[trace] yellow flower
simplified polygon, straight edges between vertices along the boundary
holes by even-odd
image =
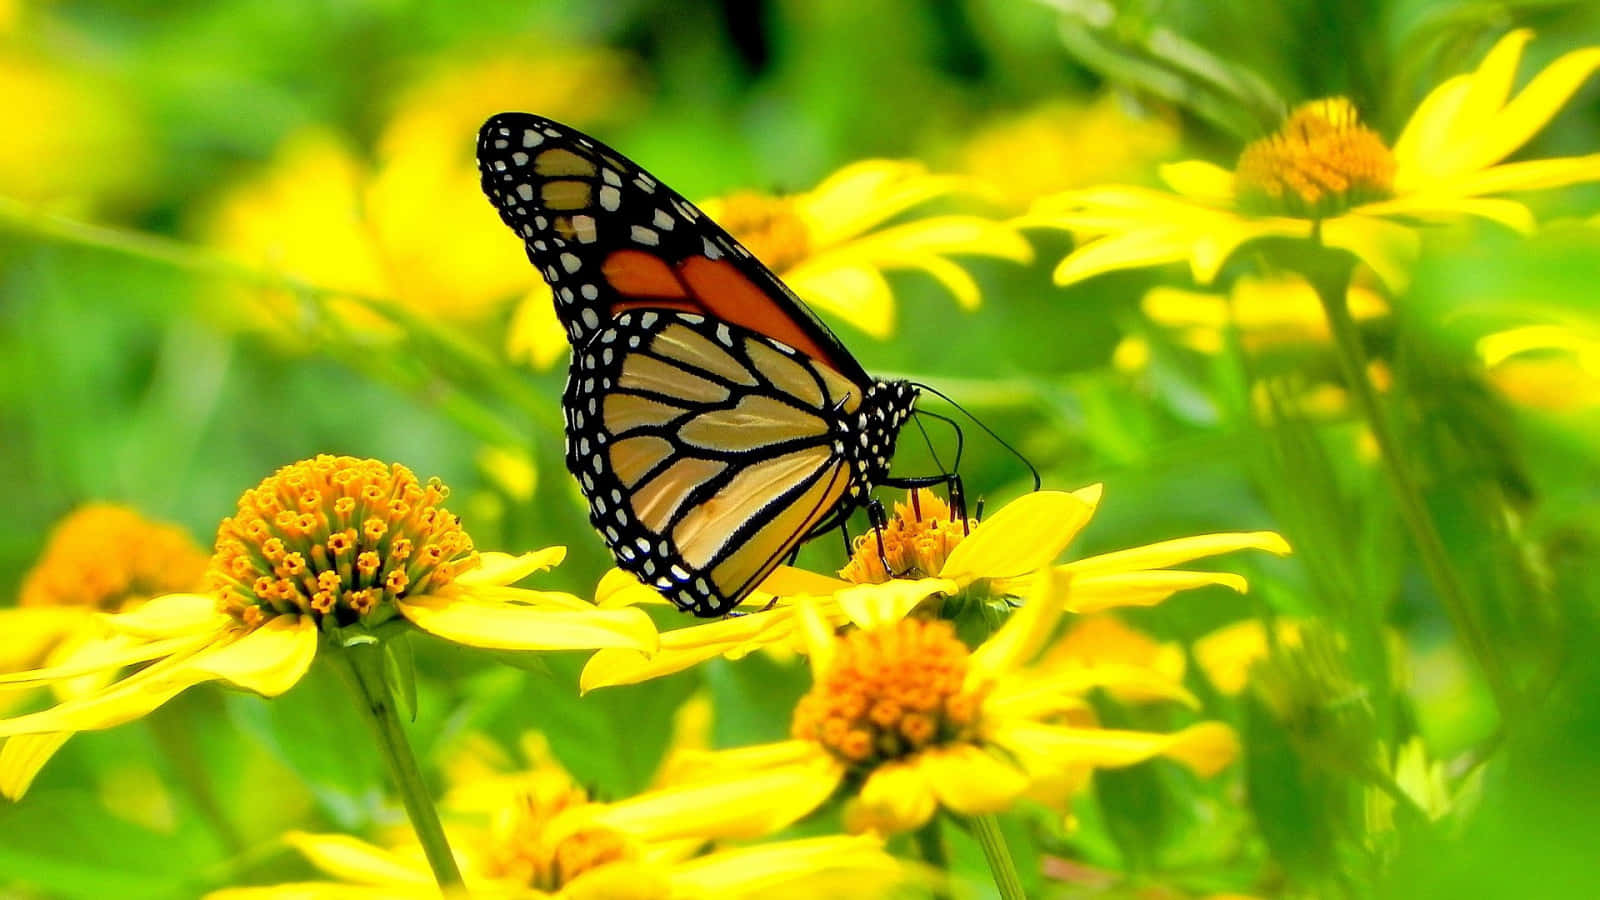
[[[1502,163],[1547,124],[1600,64],[1600,48],[1586,48],[1561,56],[1512,97],[1511,87],[1530,31],[1518,30],[1499,41],[1476,71],[1447,80],[1423,100],[1391,149],[1359,121],[1349,101],[1339,98],[1316,101],[1296,109],[1278,133],[1246,147],[1234,172],[1197,160],[1162,166],[1160,176],[1175,193],[1135,187],[1090,188],[1041,199],[1024,223],[1073,231],[1082,243],[1054,270],[1057,284],[1070,284],[1107,271],[1187,261],[1197,282],[1210,283],[1234,251],[1248,242],[1273,237],[1308,239],[1317,233],[1326,245],[1347,250],[1369,266],[1391,289],[1404,285],[1419,242],[1413,222],[1449,222],[1472,218],[1488,219],[1526,233],[1534,228],[1534,217],[1525,205],[1498,195],[1508,192],[1547,189],[1600,178],[1600,155]]]
[[[1050,570],[1006,624],[974,651],[958,641],[950,622],[905,615],[905,605],[889,602],[886,595],[851,594],[840,601],[855,629],[839,635],[811,602],[801,604],[799,618],[813,675],[813,688],[795,708],[792,741],[712,753],[698,760],[702,779],[659,792],[679,803],[695,796],[720,797],[769,829],[779,828],[817,808],[843,788],[847,793],[846,824],[852,831],[894,832],[920,827],[940,808],[965,816],[1002,811],[1035,789],[1052,790],[1062,778],[1097,767],[1126,766],[1164,755],[1208,776],[1232,760],[1238,744],[1231,730],[1216,722],[1199,723],[1169,735],[1098,728],[1085,694],[1118,681],[1118,673],[1103,668],[1068,671],[1030,665],[1048,643],[1065,611],[1070,575]]]
[[[1299,647],[1300,641],[1300,627],[1295,621],[1280,619],[1275,621],[1270,637],[1265,625],[1257,619],[1247,619],[1222,627],[1195,641],[1192,648],[1195,660],[1214,688],[1226,695],[1237,695],[1247,686],[1250,670],[1259,661],[1267,657],[1274,646],[1289,648]]]
[[[837,579],[783,566],[744,605],[747,615],[663,632],[659,652],[650,657],[628,650],[603,650],[593,655],[579,679],[583,689],[636,682],[682,670],[718,655],[736,658],[761,647],[803,645],[796,618],[798,600],[813,598],[819,615],[838,625],[846,619],[845,604],[864,601],[907,611],[934,595],[956,596],[968,601],[987,602],[1025,595],[1040,572],[1046,570],[1091,519],[1101,499],[1100,485],[1073,492],[1039,491],[1018,498],[981,523],[955,521],[948,506],[928,491],[913,492],[882,532],[871,531],[855,538],[855,554]],[[1057,567],[1074,577],[1065,604],[1074,613],[1092,613],[1119,606],[1153,606],[1176,592],[1214,584],[1244,591],[1245,580],[1234,574],[1169,569],[1178,563],[1242,549],[1260,549],[1281,554],[1289,552],[1281,537],[1269,531],[1194,536],[1086,558]],[[596,602],[603,607],[663,602],[657,593],[618,573],[605,580]],[[894,577],[885,572],[878,554],[879,539]]]
[[[1523,406],[1552,413],[1591,413],[1600,407],[1600,331],[1586,323],[1566,322],[1561,324],[1536,324],[1520,326],[1484,336],[1476,342],[1476,351],[1486,370],[1490,383],[1510,400]]]
[[[1013,208],[1024,208],[1039,196],[1122,178],[1151,162],[1171,157],[1178,144],[1178,130],[1174,117],[1139,111],[1125,96],[1106,90],[1089,102],[1057,101],[992,123],[978,130],[961,151],[964,171],[987,183],[993,192],[1004,197]]]
[[[894,224],[886,224],[931,201],[976,189],[972,179],[932,174],[916,162],[876,159],[849,164],[806,193],[773,197],[746,191],[702,202],[701,209],[744,244],[808,304],[832,314],[876,338],[889,336],[893,322],[893,293],[883,273],[892,270],[921,270],[944,286],[964,309],[975,309],[981,300],[979,285],[950,255],[982,256],[1026,263],[1032,259],[1031,247],[1011,227],[982,217],[955,214],[926,216]],[[555,317],[553,302],[546,288],[543,297],[534,296],[517,311],[512,324],[511,355],[543,367],[566,356],[567,340]]]
[[[41,711],[0,720],[0,737],[104,729],[145,715],[190,686],[218,680],[271,698],[289,689],[304,675],[324,639],[332,649],[407,625],[462,645],[507,650],[543,650],[627,647],[650,651],[657,637],[648,617],[638,610],[601,610],[571,595],[509,586],[560,561],[565,548],[555,547],[519,556],[477,551],[458,520],[441,505],[448,492],[436,479],[422,485],[404,465],[325,455],[284,467],[241,497],[236,515],[222,521],[209,568],[212,592],[166,594],[128,612],[104,615],[104,622],[123,640],[105,645],[102,652],[64,664],[0,675],[0,692],[48,685],[144,663],[136,672]]]
[[[1171,330],[1179,343],[1201,353],[1216,354],[1223,350],[1229,330],[1236,331],[1240,345],[1246,350],[1258,352],[1329,344],[1330,335],[1321,304],[1312,286],[1298,275],[1284,272],[1267,275],[1243,275],[1236,279],[1227,295],[1162,286],[1150,289],[1142,299],[1141,309],[1148,318],[1161,327]],[[1377,289],[1357,282],[1348,289],[1347,302],[1352,316],[1358,323],[1380,319],[1388,314],[1388,306]]]
[[[708,838],[744,830],[744,812],[700,795],[672,798],[650,793],[615,803],[596,803],[533,742],[527,746],[534,767],[513,773],[475,768],[473,776],[452,786],[440,803],[467,887],[474,897],[672,900],[676,898],[767,898],[785,890],[788,896],[827,896],[840,879],[885,888],[906,880],[911,869],[883,852],[880,841],[870,838],[824,837],[700,853]],[[293,832],[284,839],[332,880],[221,890],[208,895],[209,900],[264,900],[297,897],[439,897],[420,847],[408,832],[397,831],[377,845],[343,835]]]
[[[623,62],[603,52],[492,58],[466,66],[446,64],[403,96],[378,139],[373,163],[327,129],[309,128],[287,138],[264,173],[229,190],[196,226],[211,244],[239,262],[322,288],[392,301],[408,310],[457,321],[479,321],[543,283],[523,258],[505,252],[503,228],[494,216],[484,214],[470,140],[463,142],[488,115],[510,108],[535,108],[552,115],[592,116],[613,105],[624,91]],[[354,302],[333,303],[336,318],[352,328],[378,329],[382,320]],[[271,292],[265,297],[270,311],[292,326],[299,322],[293,292]]]

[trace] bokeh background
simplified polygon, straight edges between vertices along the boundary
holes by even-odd
[[[1296,101],[1344,93],[1391,138],[1429,87],[1472,66],[1512,26],[1537,30],[1524,73],[1600,38],[1600,11],[1584,2],[1137,2],[977,0],[521,3],[0,1],[0,607],[12,603],[57,521],[82,503],[112,501],[185,527],[204,547],[241,492],[281,465],[325,451],[379,457],[444,479],[479,546],[519,550],[564,543],[571,555],[545,584],[588,596],[609,562],[561,462],[559,401],[566,351],[551,348],[537,277],[478,189],[471,155],[476,128],[491,112],[533,110],[602,136],[691,198],[806,192],[850,162],[890,157],[964,180],[935,207],[1006,222],[1043,194],[1106,182],[1152,183],[1156,163],[1199,156],[1227,165]],[[1050,269],[1073,245],[1061,232],[1027,231],[1033,259],[956,256],[981,290],[965,304],[923,271],[890,270],[891,304],[823,312],[870,371],[934,383],[1020,450],[1055,488],[1105,482],[1107,499],[1074,556],[1208,531],[1278,530],[1298,549],[1290,559],[1227,559],[1252,582],[1248,596],[1207,588],[1126,619],[1194,661],[1196,641],[1231,623],[1277,619],[1382,651],[1310,677],[1316,693],[1297,719],[1190,675],[1209,713],[1240,729],[1244,756],[1219,779],[1199,780],[1163,762],[1101,776],[1071,818],[1008,817],[1032,896],[1593,896],[1592,836],[1600,826],[1600,717],[1593,658],[1599,386],[1600,191],[1578,186],[1537,196],[1542,232],[1525,238],[1492,226],[1439,230],[1405,293],[1373,299],[1362,324],[1435,517],[1502,658],[1528,690],[1504,722],[1418,567],[1360,421],[1344,394],[1314,305],[1294,309],[1278,296],[1233,308],[1169,270],[1117,274],[1058,289]],[[0,897],[192,896],[233,882],[287,880],[310,871],[275,840],[287,828],[364,831],[395,822],[380,768],[336,684],[317,674],[279,701],[195,690],[144,722],[73,741],[21,804],[0,806]],[[528,728],[543,731],[560,762],[601,796],[624,796],[648,784],[686,699],[710,697],[713,746],[780,739],[806,679],[800,662],[760,656],[578,698],[578,658],[502,659],[419,641],[418,752],[436,763],[482,735],[511,748]],[[1311,744],[1380,756],[1414,745],[1427,822],[1383,821],[1360,778],[1319,764]],[[970,425],[962,476],[992,508],[1028,490],[1025,466]],[[1523,156],[1600,153],[1600,81],[1583,88]],[[1484,337],[1529,324],[1554,329],[1556,349],[1486,352]],[[970,895],[992,890],[971,847],[953,863]],[[801,559],[824,572],[843,563],[836,541],[818,541]],[[1352,726],[1337,704],[1363,708]]]

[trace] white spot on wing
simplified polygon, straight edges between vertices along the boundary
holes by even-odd
[[[600,204],[605,210],[613,212],[619,209],[621,200],[621,195],[619,190],[615,187],[607,185],[602,187],[598,194]]]
[[[635,242],[648,246],[657,246],[659,243],[659,236],[657,232],[647,227],[634,224],[631,228],[631,236]]]

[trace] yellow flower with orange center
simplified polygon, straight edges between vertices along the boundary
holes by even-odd
[[[1200,160],[1161,166],[1160,175],[1172,192],[1118,185],[1069,191],[1039,200],[1021,225],[1068,229],[1080,243],[1054,270],[1057,284],[1070,284],[1112,270],[1187,262],[1196,281],[1209,284],[1237,249],[1265,238],[1315,239],[1353,254],[1391,288],[1403,287],[1419,247],[1417,224],[1485,219],[1527,234],[1536,220],[1526,205],[1500,195],[1600,180],[1600,155],[1502,162],[1538,134],[1600,65],[1600,48],[1585,48],[1560,56],[1513,96],[1517,66],[1532,33],[1521,29],[1501,38],[1475,71],[1448,80],[1426,96],[1391,147],[1358,121],[1352,104],[1338,97],[1297,107],[1280,132],[1245,149],[1233,171]]]
[[[905,616],[905,607],[882,594],[855,593],[839,600],[853,629],[839,635],[814,600],[800,604],[798,617],[812,671],[814,688],[795,707],[792,741],[703,754],[679,771],[701,775],[661,792],[662,798],[720,797],[776,829],[810,813],[838,794],[846,796],[845,821],[850,830],[892,832],[918,828],[942,808],[964,816],[1006,810],[1024,795],[1055,796],[1061,780],[1100,767],[1130,765],[1161,756],[1175,760],[1203,775],[1215,774],[1233,758],[1238,742],[1227,726],[1206,721],[1169,734],[1099,728],[1085,695],[1119,680],[1107,669],[1068,672],[1034,665],[1065,613],[1071,576],[1052,570],[1040,577],[1016,613],[975,650],[959,642],[948,622]]]
[[[236,515],[222,521],[210,567],[213,592],[166,594],[127,612],[102,616],[119,640],[91,659],[0,675],[0,692],[56,684],[87,675],[107,675],[140,663],[144,668],[42,711],[0,720],[0,736],[57,734],[110,727],[143,716],[190,686],[217,680],[272,698],[299,682],[323,644],[336,651],[351,642],[370,643],[408,626],[462,645],[503,650],[543,650],[630,647],[649,653],[656,645],[656,629],[639,609],[603,610],[567,594],[516,588],[510,585],[561,560],[565,548],[555,547],[518,556],[476,551],[458,519],[441,505],[448,492],[436,481],[421,483],[404,465],[326,455],[284,467],[241,497]]]
[[[969,272],[951,257],[978,256],[1027,263],[1033,258],[1029,244],[1009,225],[971,214],[923,214],[919,208],[933,201],[981,191],[981,185],[966,177],[932,174],[918,162],[876,159],[847,164],[809,191],[776,197],[743,190],[700,203],[701,209],[743,243],[808,305],[833,315],[875,337],[888,337],[894,323],[894,292],[884,273],[891,271],[919,271],[931,277],[952,294],[963,309],[975,309],[981,301],[981,288]],[[514,315],[509,338],[511,356],[543,367],[567,356],[567,337],[555,317],[553,301],[546,288],[541,298],[536,290]]]
[[[800,603],[809,599],[823,618],[837,625],[847,621],[846,603],[878,603],[905,612],[936,595],[986,603],[1024,596],[1091,519],[1102,497],[1098,484],[1075,492],[1040,491],[1022,496],[979,523],[953,518],[949,506],[924,490],[911,495],[882,530],[872,530],[855,539],[853,556],[838,578],[782,566],[743,605],[744,616],[662,632],[660,650],[651,656],[621,649],[601,650],[590,659],[579,680],[583,690],[641,681],[678,671],[720,655],[735,659],[766,646],[800,650],[806,646],[796,616]],[[1170,569],[1187,561],[1249,548],[1285,554],[1289,546],[1273,532],[1238,532],[1187,537],[1081,559],[1053,567],[1072,576],[1065,603],[1071,612],[1090,613],[1120,606],[1152,606],[1177,592],[1215,584],[1243,592],[1245,580],[1230,573]],[[618,571],[603,578],[596,602],[606,608],[665,603],[658,593]]]

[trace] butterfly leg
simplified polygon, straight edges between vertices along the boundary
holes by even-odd
[[[915,510],[917,502],[915,490],[943,485],[946,489],[952,510],[952,517],[961,521],[966,532],[970,534],[963,483],[961,477],[955,473],[939,475],[883,479],[882,486],[910,490],[913,504]],[[916,512],[920,520],[920,509]]]
[[[887,559],[883,533],[888,524],[887,515],[881,502],[873,498],[867,505],[867,511],[876,542],[876,547],[879,561],[885,573],[891,577],[896,576]]]

